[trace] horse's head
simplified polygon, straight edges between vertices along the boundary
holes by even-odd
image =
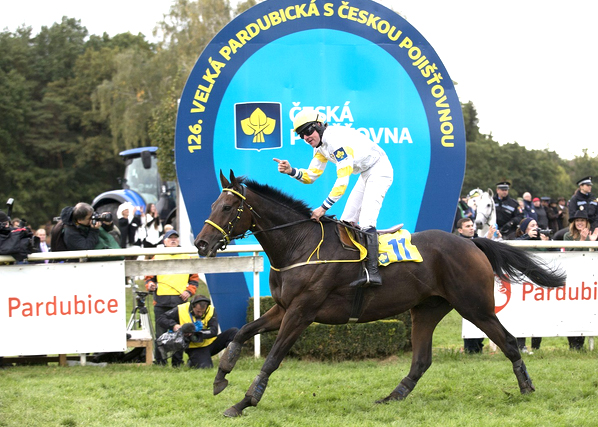
[[[467,199],[468,206],[475,210],[476,210],[478,201],[481,197],[484,191],[479,188],[477,188],[472,190],[468,193],[468,201]]]
[[[230,241],[239,236],[244,234],[251,226],[252,221],[248,206],[245,201],[245,188],[237,179],[231,169],[230,174],[230,182],[226,179],[220,170],[220,177],[223,191],[211,207],[211,213],[204,226],[196,238],[194,243],[198,250],[199,255],[204,256],[212,257],[216,255],[217,250],[225,248]]]
[[[486,190],[488,191],[483,192],[477,197],[475,202],[476,206],[476,213],[475,220],[477,230],[482,230],[486,226],[494,225],[495,219],[494,213],[495,206],[493,198],[493,193],[491,189]]]

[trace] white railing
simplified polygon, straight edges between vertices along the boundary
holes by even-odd
[[[254,320],[260,318],[260,281],[259,274],[263,269],[263,258],[258,255],[264,249],[259,245],[232,245],[219,252],[224,253],[252,253],[254,256],[236,257],[201,258],[185,260],[125,260],[125,276],[140,276],[161,273],[187,273],[194,270],[202,273],[253,272]],[[102,258],[118,256],[131,257],[150,256],[158,254],[197,254],[197,250],[191,247],[167,248],[134,248],[60,252],[37,253],[29,255],[28,260],[33,261],[72,259],[85,259]],[[545,249],[556,248],[561,249],[585,249],[592,251],[598,248],[598,242],[560,241],[507,240],[503,243],[523,248],[536,249],[540,248]],[[254,337],[256,358],[260,356],[260,334]],[[0,256],[0,263],[16,261],[10,256]],[[590,337],[590,347],[594,348],[594,338]]]
[[[174,260],[145,260],[141,259],[125,260],[125,276],[142,276],[168,273],[173,274],[183,274],[195,271],[202,274],[212,273],[253,272],[254,319],[258,319],[260,315],[260,278],[259,273],[263,271],[263,257],[258,254],[263,251],[260,245],[231,245],[219,253],[252,253],[252,256],[178,259]],[[89,259],[115,257],[134,257],[151,256],[159,254],[182,254],[197,255],[197,249],[188,247],[166,248],[141,248],[134,247],[125,249],[113,249],[78,251],[50,252],[29,254],[28,262],[41,262],[48,260]],[[259,334],[254,337],[255,348],[254,352],[256,357],[260,357],[260,338]],[[12,256],[0,256],[0,276],[1,274],[1,264],[7,262],[11,263],[15,261]],[[23,264],[24,269],[29,264]],[[34,263],[31,267],[35,267]]]

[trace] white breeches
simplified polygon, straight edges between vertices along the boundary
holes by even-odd
[[[359,176],[358,180],[348,198],[341,220],[358,223],[363,230],[372,227],[376,227],[377,219],[386,193],[393,181],[393,169],[391,164],[387,157],[383,155],[376,163],[376,164]]]

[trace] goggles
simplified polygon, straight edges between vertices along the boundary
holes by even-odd
[[[298,133],[299,137],[303,140],[305,136],[308,136],[312,134],[316,129],[316,125],[312,123],[306,128]]]

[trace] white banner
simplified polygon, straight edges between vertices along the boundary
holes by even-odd
[[[598,284],[597,280],[598,252],[533,252],[551,266],[558,266],[567,273],[566,285],[560,288],[541,288],[529,282],[511,283],[495,279],[495,311],[503,326],[515,337],[593,336],[598,336]],[[475,338],[486,337],[486,335],[466,319],[463,320],[462,334],[464,338]]]
[[[2,329],[0,340],[0,356],[81,353],[124,351],[126,347],[126,316],[124,274],[124,261],[67,263],[13,265],[0,267],[0,322]]]

